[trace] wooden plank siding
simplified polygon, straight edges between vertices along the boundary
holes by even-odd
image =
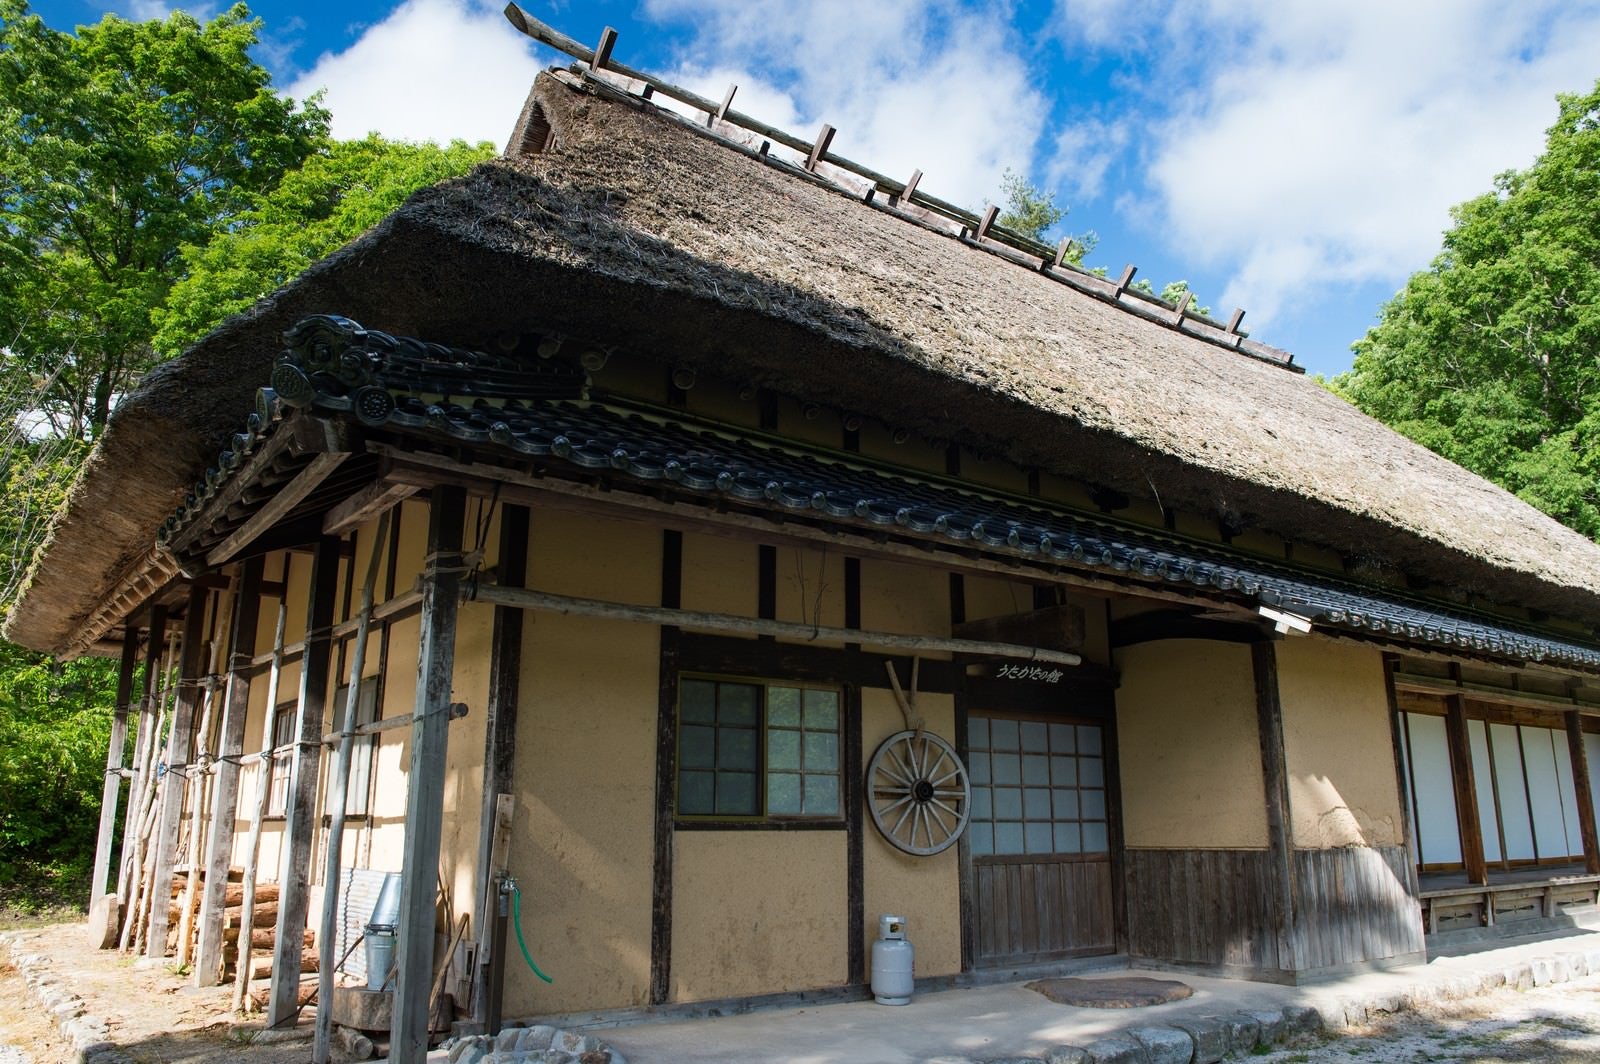
[[[1398,847],[1293,850],[1296,891],[1292,932],[1300,962],[1297,968],[1281,963],[1269,899],[1278,877],[1267,850],[1126,850],[1129,954],[1176,963],[1267,971],[1302,971],[1368,964],[1418,953],[1424,948],[1420,907],[1407,888],[1407,852]]]
[[[1111,869],[1108,858],[1068,860],[1044,856],[1022,860],[977,858],[973,868],[977,914],[974,944],[977,964],[985,966],[1111,952],[1115,946]]]
[[[1297,891],[1295,928],[1303,970],[1342,967],[1386,960],[1422,952],[1424,945],[1420,904],[1408,889],[1409,857],[1404,846],[1300,850],[1294,852]]]

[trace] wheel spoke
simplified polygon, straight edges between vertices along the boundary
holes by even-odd
[[[888,737],[874,754],[868,767],[868,811],[879,831],[894,847],[912,855],[927,856],[940,853],[954,843],[966,828],[969,814],[970,791],[963,762],[946,740],[933,733],[906,731]]]

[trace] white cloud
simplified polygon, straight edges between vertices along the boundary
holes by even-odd
[[[1435,254],[1451,205],[1488,190],[1494,173],[1531,163],[1555,114],[1554,93],[1587,90],[1594,82],[1600,50],[1600,4],[1539,0],[1512,4],[1475,0],[1346,0],[1338,5],[1284,4],[1271,0],[1214,0],[1179,32],[1168,17],[1162,36],[1141,46],[1166,51],[1168,59],[1154,62],[1150,95],[1168,100],[1168,115],[1146,144],[1149,185],[1161,203],[1161,228],[1183,253],[1232,273],[1220,303],[1246,305],[1258,325],[1327,284],[1398,283]],[[1072,27],[1086,41],[1096,27],[1086,16]]]
[[[646,0],[646,13],[655,20],[681,25],[692,34],[683,54],[716,57],[718,83],[701,81],[703,93],[719,100],[728,80],[742,85],[735,107],[807,138],[825,121],[838,129],[832,151],[901,180],[922,169],[924,191],[964,206],[976,206],[998,189],[1001,172],[1009,166],[1027,172],[1047,108],[1010,33],[1007,8],[971,10],[952,0],[906,0],[866,3],[855,0],[817,0],[800,6],[783,0]],[[765,101],[782,115],[764,114],[746,84],[767,86]],[[680,77],[699,68],[684,61]]]
[[[394,139],[447,141],[454,138],[503,144],[540,67],[523,36],[510,26],[498,9],[469,0],[409,0],[383,21],[366,30],[348,50],[326,53],[287,90],[298,99],[325,87],[325,104],[333,111],[333,135],[350,140],[374,131]]]

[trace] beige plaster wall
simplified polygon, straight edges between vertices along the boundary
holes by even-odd
[[[845,831],[697,831],[676,833],[673,884],[672,998],[682,1002],[842,985],[848,979],[848,917]]]
[[[743,540],[686,532],[682,537],[681,604],[684,609],[723,613],[752,617],[757,615],[759,570],[758,545]],[[657,599],[651,605],[659,605],[660,572],[649,587],[654,590]],[[639,598],[636,588],[631,598]],[[659,544],[661,534],[654,533]]]
[[[864,927],[857,930],[865,943],[870,965],[870,942],[877,937],[877,916],[889,912],[908,920],[908,934],[915,947],[916,975],[927,976],[960,972],[959,848],[953,847],[934,857],[912,857],[890,846],[867,815],[864,819]],[[885,738],[904,729],[904,721],[891,692],[877,687],[863,690],[863,768]],[[928,730],[954,743],[954,702],[950,696],[923,694],[917,700]]]
[[[1114,657],[1122,676],[1116,699],[1125,843],[1132,848],[1265,848],[1268,842],[1250,647],[1246,645],[1198,640],[1160,640],[1122,648]]]
[[[509,863],[523,891],[523,925],[530,952],[556,983],[539,983],[518,960],[507,969],[505,1013],[509,1016],[645,1004],[649,990],[655,792],[654,758],[659,692],[659,629],[632,622],[526,613],[517,737],[516,810]],[[661,532],[644,525],[536,509],[532,522],[530,584],[545,591],[636,602],[660,593]]]
[[[861,565],[861,623],[863,629],[899,633],[948,635],[950,631],[949,582],[946,573],[932,568],[866,558]],[[927,657],[940,657],[944,654],[931,654]]]
[[[1377,649],[1308,638],[1290,638],[1277,643],[1277,667],[1284,725],[1284,743],[1289,782],[1293,845],[1312,849],[1351,846],[1387,846],[1401,843],[1401,817],[1381,653]]]

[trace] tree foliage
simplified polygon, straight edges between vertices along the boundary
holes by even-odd
[[[1053,192],[1043,190],[1029,182],[1023,175],[1007,168],[1001,177],[1001,191],[1006,204],[995,219],[1000,226],[1034,240],[1045,241],[1048,234],[1067,218],[1068,209],[1056,206]],[[1091,231],[1070,236],[1072,243],[1066,260],[1080,266],[1084,258],[1098,244],[1098,234]]]
[[[181,249],[181,277],[156,315],[155,349],[163,355],[177,354],[229,315],[242,310],[377,223],[415,190],[462,173],[496,153],[492,144],[455,141],[448,146],[392,142],[372,134],[362,141],[336,142],[310,157],[300,169],[286,174],[278,186],[256,196],[228,231],[202,244],[190,244]]]
[[[203,25],[180,11],[161,21],[136,23],[110,16],[71,35],[51,29],[20,0],[0,0],[0,345],[7,347],[7,383],[27,382],[56,435],[93,436],[103,427],[116,397],[152,364],[151,313],[169,291],[180,247],[202,244],[327,140],[328,114],[313,101],[302,107],[272,91],[269,74],[248,56],[260,26],[241,4]]]
[[[1600,104],[1600,82],[1589,94],[1558,96],[1559,115],[1548,133],[1545,151],[1527,170],[1500,174],[1493,190],[1456,207],[1439,256],[1384,307],[1379,323],[1357,344],[1353,368],[1333,386],[1367,412],[1448,458],[1502,485],[1533,505],[1592,537],[1600,537],[1600,360]]]

